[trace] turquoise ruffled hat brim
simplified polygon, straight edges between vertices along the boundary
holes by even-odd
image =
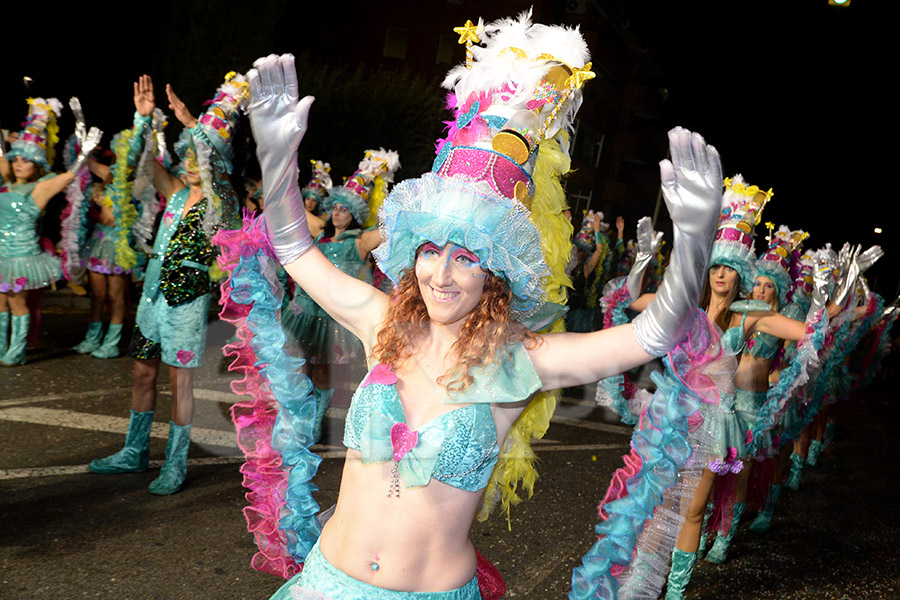
[[[47,160],[46,153],[44,150],[32,142],[17,140],[11,144],[11,148],[6,154],[7,159],[11,161],[18,156],[35,163],[41,166],[45,171],[49,171],[51,168]]]
[[[734,269],[739,273],[742,294],[747,296],[751,293],[756,275],[756,258],[752,251],[738,242],[716,241],[713,246],[708,266],[724,265]]]
[[[356,220],[358,224],[364,223],[368,218],[370,214],[369,208],[366,202],[354,191],[343,186],[336,186],[331,189],[328,196],[322,202],[322,207],[323,211],[330,214],[336,204],[340,204],[347,208]]]
[[[790,275],[782,266],[771,261],[763,260],[759,260],[757,264],[757,276],[763,276],[772,280],[776,288],[780,304],[783,307],[787,305],[787,296],[792,288]]]
[[[397,284],[404,270],[413,267],[418,248],[427,241],[442,246],[452,242],[477,255],[483,268],[504,279],[509,285],[513,295],[511,307],[515,318],[522,321],[539,312],[545,303],[543,285],[550,272],[543,259],[541,238],[535,226],[531,223],[527,209],[516,201],[498,197],[486,184],[442,177],[428,172],[419,178],[406,180],[397,185],[385,200],[379,215],[379,225],[383,241],[373,253],[380,269]]]

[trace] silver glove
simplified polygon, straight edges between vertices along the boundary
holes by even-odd
[[[79,145],[82,146],[85,142],[87,131],[85,123],[85,120],[80,101],[77,97],[70,97],[69,104],[75,118],[75,135]]]
[[[646,309],[632,321],[634,332],[642,348],[651,355],[663,356],[684,337],[700,297],[707,274],[711,246],[714,240],[722,201],[723,185],[722,171],[718,152],[698,134],[677,127],[669,132],[671,160],[665,160],[660,163],[662,190],[673,224],[674,240],[670,262],[656,296]]]
[[[823,263],[816,266],[813,275],[813,286],[811,302],[811,306],[809,312],[811,314],[826,306],[828,301],[829,288],[832,282],[832,270],[831,266]]]
[[[627,277],[625,286],[631,300],[636,300],[640,294],[644,273],[647,267],[657,252],[660,245],[663,233],[654,231],[650,217],[644,216],[637,223],[637,249],[633,265]]]
[[[860,274],[864,273],[885,254],[879,245],[875,245],[858,255],[857,261],[860,269]]]
[[[314,245],[306,221],[305,208],[298,183],[297,149],[307,129],[308,113],[314,98],[309,95],[300,100],[293,55],[287,54],[279,57],[273,55],[257,60],[247,77],[251,95],[249,111],[252,132],[257,144],[257,154],[261,169],[266,221],[272,247],[282,264],[293,262]]]
[[[834,302],[843,309],[847,300],[853,293],[860,273],[858,260],[857,260],[860,248],[859,246],[855,247],[848,255],[845,255],[846,244],[842,250],[838,261],[844,265],[839,276],[838,283],[838,288],[835,294]]]
[[[161,160],[165,160],[167,148],[166,139],[164,129],[167,123],[165,115],[162,110],[158,109],[154,109],[151,126],[156,143],[155,150],[155,156]]]
[[[77,157],[69,167],[68,171],[72,173],[77,173],[80,168],[84,165],[89,155],[98,144],[102,136],[102,131],[93,126],[87,133],[81,143],[81,148]]]

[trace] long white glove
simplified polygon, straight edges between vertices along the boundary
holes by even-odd
[[[690,318],[698,304],[703,285],[706,279],[711,246],[714,240],[720,211],[723,191],[722,171],[718,152],[698,134],[677,127],[669,132],[671,160],[664,160],[660,164],[663,195],[673,222],[674,240],[670,262],[661,285],[650,305],[632,321],[634,332],[642,348],[651,355],[663,356],[683,338],[690,323]]]
[[[273,55],[257,60],[247,76],[251,95],[249,110],[251,127],[257,146],[257,155],[261,167],[265,217],[272,246],[282,264],[291,263],[312,247],[313,243],[306,220],[305,210],[298,183],[297,149],[307,129],[308,113],[314,98],[309,95],[300,100],[293,55],[287,54],[279,57]]]
[[[637,299],[640,294],[643,277],[645,270],[657,252],[663,236],[663,232],[654,232],[650,217],[644,216],[637,223],[637,249],[633,265],[627,277],[625,286],[631,300]]]

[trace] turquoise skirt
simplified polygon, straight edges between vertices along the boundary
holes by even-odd
[[[272,596],[270,600],[482,600],[476,576],[460,588],[442,592],[406,592],[389,590],[356,580],[330,564],[321,553],[317,541],[307,557],[302,572],[294,576],[287,582]]]

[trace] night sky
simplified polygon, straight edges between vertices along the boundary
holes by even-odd
[[[622,0],[617,3],[629,31],[659,59],[669,81],[666,126],[681,125],[702,133],[721,152],[725,174],[742,173],[749,182],[776,190],[763,219],[807,229],[812,235],[807,246],[881,243],[888,255],[868,273],[877,290],[891,301],[900,289],[900,248],[895,184],[894,91],[888,89],[896,68],[888,45],[894,20],[890,2],[853,0],[849,8],[830,7],[826,0],[652,2],[648,0]],[[26,95],[56,95],[64,102],[71,94],[81,97],[88,119],[112,133],[129,125],[131,117],[131,83],[141,72],[150,72],[157,84],[157,102],[162,105],[163,83],[170,80],[188,101],[209,97],[228,65],[246,71],[254,57],[272,52],[301,51],[308,28],[330,28],[337,43],[354,44],[340,39],[342,21],[368,18],[367,13],[349,10],[353,3],[315,8],[314,15],[301,3],[271,0],[248,3],[206,2],[182,3],[170,0],[148,5],[142,16],[123,15],[125,4],[92,3],[89,8],[68,7],[45,19],[4,9],[4,67],[0,72],[0,127],[19,127]],[[466,6],[475,21],[480,3],[410,2],[378,2],[376,10],[422,10],[433,14]],[[199,62],[211,65],[208,74],[182,68]],[[35,78],[33,90],[23,89],[22,76]],[[71,120],[62,119],[62,135],[71,132]],[[876,226],[885,230],[880,236],[872,232]]]

